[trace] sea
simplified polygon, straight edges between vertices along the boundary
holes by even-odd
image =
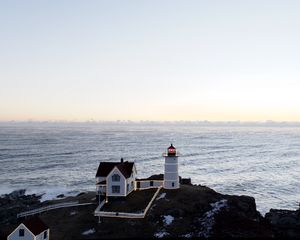
[[[172,142],[180,153],[179,162],[179,175],[185,178],[191,178],[193,184],[205,185],[223,194],[246,195],[253,196],[256,200],[257,208],[263,215],[271,208],[296,210],[299,206],[300,198],[300,125],[271,124],[209,123],[164,122],[162,123],[148,122],[90,122],[80,123],[58,122],[1,122],[0,127],[0,195],[19,189],[26,189],[28,194],[42,194],[42,200],[53,199],[59,194],[74,195],[84,191],[95,191],[95,175],[100,161],[118,161],[122,158],[136,163],[138,177],[142,178],[164,172],[164,159],[162,155]]]

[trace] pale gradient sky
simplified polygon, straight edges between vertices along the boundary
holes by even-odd
[[[231,120],[258,121],[270,120],[284,121],[300,121],[300,1],[281,0],[217,1],[161,0],[141,1],[112,0],[102,1],[46,1],[0,0],[0,120],[60,120],[83,121],[91,119],[98,120],[198,120],[225,121]]]

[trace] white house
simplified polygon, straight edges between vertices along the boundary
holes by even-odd
[[[100,162],[96,175],[96,187],[98,195],[104,195],[107,197],[118,197],[122,196],[125,197],[135,189],[135,182],[137,171],[134,162],[123,161],[122,157],[120,162]]]
[[[124,162],[122,158],[120,162],[100,162],[96,175],[96,190],[99,197],[99,204],[94,213],[94,215],[99,217],[99,223],[101,222],[100,218],[105,213],[100,210],[108,201],[109,197],[125,197],[133,191],[138,190],[143,190],[151,188],[159,188],[163,187],[164,189],[173,190],[180,188],[180,179],[178,171],[178,161],[179,153],[177,152],[175,147],[171,143],[171,145],[163,155],[165,159],[164,170],[164,174],[160,174],[154,175],[148,178],[140,179],[136,178],[137,171],[134,162]],[[105,196],[105,200],[101,200],[101,196]],[[113,213],[113,217],[118,216],[117,213]],[[105,212],[106,216],[111,213]]]
[[[146,179],[136,179],[137,171],[134,162],[123,161],[122,157],[120,162],[100,162],[96,175],[96,188],[97,194],[107,197],[126,197],[130,193],[135,190],[140,190],[150,188],[154,188],[163,187],[166,189],[176,189],[180,188],[178,168],[178,157],[179,155],[175,148],[172,144],[163,155],[165,159],[164,170],[164,174],[162,179],[160,176],[157,179],[154,177]]]
[[[49,235],[50,231],[48,226],[39,218],[38,217],[34,217],[26,220],[20,224],[19,225],[9,236],[8,234],[7,240],[49,240]]]

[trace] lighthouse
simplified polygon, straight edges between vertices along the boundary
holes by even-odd
[[[178,189],[180,186],[179,182],[178,165],[178,152],[177,154],[176,149],[171,143],[171,145],[167,150],[167,152],[163,154],[163,155],[165,159],[165,165],[164,178],[163,187],[166,189]]]

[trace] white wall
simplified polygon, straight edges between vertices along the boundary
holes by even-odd
[[[106,179],[107,179],[107,196],[126,196],[126,180],[125,178],[117,168],[115,167],[109,174]],[[120,186],[120,193],[112,193],[112,188],[113,184],[115,186]],[[114,174],[118,174],[120,176],[120,180],[121,181],[117,182],[112,181],[112,177]]]
[[[34,235],[22,224],[21,224],[11,233],[13,234],[9,235],[7,239],[10,240],[34,240]],[[22,237],[19,236],[19,229],[24,229],[24,236]]]
[[[134,190],[135,186],[135,184],[136,174],[134,170],[132,174],[127,180],[126,178],[126,193],[127,195]]]
[[[164,188],[169,189],[175,189],[180,187],[179,181],[178,164],[178,157],[176,156],[166,156],[165,159],[165,164],[164,183]]]
[[[140,183],[140,187],[139,189],[155,188],[157,188],[161,186],[163,186],[163,180],[153,180],[152,183],[153,181],[153,186],[150,186],[150,184],[151,180],[145,180],[141,181],[136,181]]]
[[[166,156],[165,159],[165,164],[177,164],[178,166],[178,156]]]
[[[174,181],[175,179],[175,181],[179,180],[179,177],[177,172],[166,172],[165,175],[164,179],[166,180],[170,180]]]
[[[176,163],[167,163],[165,166],[165,171],[168,172],[177,172],[178,174],[178,164]]]
[[[166,189],[178,189],[180,186],[179,181],[165,180],[164,182],[164,186],[162,186]],[[174,187],[173,185],[174,182]]]
[[[44,232],[43,232],[38,235],[37,234],[36,240],[49,240],[49,233],[50,233],[49,229],[45,231],[49,232],[47,234],[47,238],[44,238]]]
[[[102,185],[96,185],[96,190],[97,194],[102,194],[106,193],[108,197],[109,196],[125,196],[127,195],[135,189],[136,169],[134,164],[132,174],[127,180],[116,167],[112,170],[107,177],[96,177],[96,183],[100,182],[101,181],[106,180],[106,187]],[[111,178],[113,174],[118,174],[121,178],[120,182],[112,182],[112,178]],[[112,193],[112,187],[113,185],[118,186],[120,186],[120,194]]]

